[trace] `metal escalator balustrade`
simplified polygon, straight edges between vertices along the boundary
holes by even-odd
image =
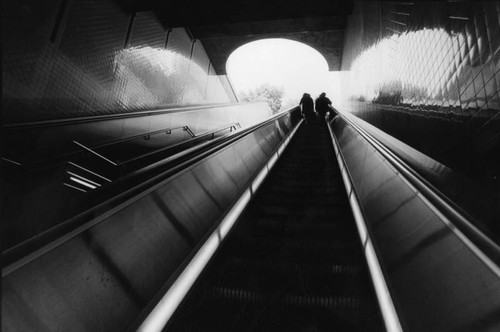
[[[130,188],[130,179],[141,173],[142,182],[147,180],[144,169],[151,171],[153,163],[164,170],[187,154],[194,155],[194,144],[206,149],[208,140],[215,139],[234,133],[238,123],[245,128],[267,119],[270,111],[265,103],[234,104],[194,106],[102,116],[24,123],[12,123],[2,124],[2,168],[0,176],[3,190],[1,194],[4,241],[3,248],[9,250],[62,224],[73,218],[78,219],[91,208]],[[119,190],[110,189],[110,182],[118,182],[115,187]],[[169,161],[159,166],[160,161]]]
[[[500,254],[497,244],[475,227],[473,222],[439,192],[402,161],[399,156],[369,133],[349,115],[334,110],[337,116],[330,121],[330,130],[338,148],[337,155],[342,165],[342,173],[348,184],[349,196],[357,220],[361,220],[365,226],[364,233],[369,236],[364,249],[372,251],[373,260],[377,260],[402,328],[411,331],[496,331],[500,329],[500,268],[497,261]],[[395,139],[383,138],[387,142]],[[401,146],[401,142],[397,142],[396,146]]]
[[[86,215],[94,215],[92,211],[102,208],[102,204],[117,196],[123,196],[124,192],[142,182],[150,180],[153,174],[160,173],[193,155],[221,142],[237,132],[238,123],[234,123],[212,131],[201,133],[192,139],[151,151],[123,162],[114,162],[96,151],[95,147],[90,148],[78,142],[73,143],[88,153],[87,155],[75,153],[67,156],[70,160],[49,170],[39,170],[26,177],[26,183],[30,180],[36,183],[42,182],[30,196],[36,197],[30,201],[16,200],[5,195],[11,202],[5,210],[5,217],[9,225],[5,232],[9,234],[4,242],[3,256],[8,265],[11,261],[12,252],[26,251],[18,249],[25,246],[34,247],[28,243],[41,242],[48,242],[42,239],[48,233],[53,233],[69,224],[81,224],[80,220]],[[41,213],[37,219],[19,218],[19,210],[33,201],[37,196],[50,196],[61,195],[64,190],[63,186],[71,188],[71,192],[67,192],[64,196],[64,204],[57,205],[51,202],[49,215]],[[15,180],[25,173],[15,173]],[[113,141],[113,145],[121,145],[122,141]],[[16,195],[25,195],[29,193],[19,191]],[[129,138],[125,138],[126,143],[130,143]],[[4,170],[4,178],[9,170]],[[109,143],[104,146],[109,147]]]
[[[227,222],[221,224],[221,219],[244,205],[234,203],[234,197],[251,197],[249,186],[259,182],[266,170],[265,166],[269,159],[275,159],[281,143],[287,141],[300,119],[299,109],[293,108],[255,126],[237,132],[193,155],[188,154],[171,169],[154,174],[152,179],[147,180],[91,210],[83,223],[69,224],[59,232],[47,235],[50,242],[43,242],[42,247],[27,247],[25,252],[12,253],[10,263],[2,268],[2,291],[3,297],[2,330],[40,331],[41,327],[47,330],[88,330],[97,331],[124,330],[132,324],[173,283],[213,229],[220,227],[219,234],[223,235],[231,227]],[[153,164],[149,171],[159,170]]]
[[[70,155],[66,155],[65,158],[69,158],[70,163],[76,163],[83,168],[112,179],[117,180],[135,171],[147,166],[175,155],[175,154],[200,145],[207,141],[222,137],[226,134],[241,129],[240,123],[233,123],[212,130],[196,134],[191,131],[188,126],[183,126],[171,128],[165,128],[159,131],[147,132],[91,147],[89,147],[77,141],[72,142],[88,154],[79,156],[78,152],[74,152]],[[178,138],[172,142],[166,141],[161,139],[153,144],[143,144],[142,141],[150,141],[152,136],[167,133],[169,136],[174,129],[180,129],[189,133],[189,138],[181,140]]]
[[[290,144],[211,262],[166,327],[167,331],[363,331],[383,331],[384,327],[372,286],[354,221],[326,126],[302,125]]]

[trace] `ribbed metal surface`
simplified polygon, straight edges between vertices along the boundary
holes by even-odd
[[[325,187],[344,190],[325,127],[309,125],[299,129],[293,141],[249,206],[214,259],[167,325],[167,331],[358,331],[366,330],[377,331],[383,328],[352,216],[345,196],[325,194]],[[294,169],[295,178],[289,176],[289,169]]]

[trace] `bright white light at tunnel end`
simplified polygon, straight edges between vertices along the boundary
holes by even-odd
[[[309,93],[314,98],[322,92],[326,92],[329,97],[333,99],[340,98],[338,85],[339,81],[337,72],[329,72],[328,64],[324,56],[314,48],[303,43],[287,39],[272,38],[251,42],[236,49],[229,57],[226,64],[226,70],[230,80],[237,94],[248,91],[264,84],[275,86],[284,90],[283,102],[292,101],[297,104],[303,93]]]

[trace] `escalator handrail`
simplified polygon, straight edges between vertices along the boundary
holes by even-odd
[[[120,166],[130,161],[138,159],[145,156],[183,145],[209,136],[221,131],[237,126],[241,127],[239,122],[233,122],[228,125],[209,131],[204,132],[195,136],[187,125],[166,128],[127,137],[104,143],[91,146],[87,146],[77,141],[71,141],[81,148],[99,157],[114,166]],[[177,129],[183,129],[189,132],[192,138],[186,141],[183,141],[177,144],[158,149],[149,153],[135,157],[125,161],[112,161],[96,152],[95,149],[106,147],[136,139],[146,136],[153,135],[167,131],[175,130]],[[35,167],[40,168],[46,160],[37,160],[24,163],[18,163],[11,160],[6,160],[26,169],[35,169]],[[55,159],[64,162],[64,159],[76,154],[81,153],[81,150],[74,151],[63,153],[52,159]]]
[[[201,109],[221,107],[240,106],[243,104],[252,104],[250,103],[225,103],[221,104],[215,103],[217,104],[207,104],[195,106],[177,107],[169,108],[163,107],[156,110],[152,109],[143,111],[115,114],[99,115],[83,117],[78,117],[62,119],[42,120],[38,121],[11,123],[6,123],[2,124],[2,129],[16,129],[31,128],[46,127],[62,125],[68,125],[92,122],[129,118],[163,114],[168,113],[175,113]]]
[[[463,235],[459,237],[464,244],[472,250],[476,256],[492,270],[496,275],[500,277],[500,246],[493,241],[479,229],[475,226],[471,216],[464,215],[463,211],[458,210],[449,199],[402,160],[386,146],[365,130],[346,115],[332,107],[334,113],[348,124],[375,149],[381,155],[394,166],[401,176],[418,189],[427,200],[429,200],[435,212],[443,222],[453,229],[456,234],[459,230]]]
[[[120,161],[119,160],[118,165],[122,166],[137,160],[153,155],[157,153],[163,152],[170,149],[176,148],[183,145],[188,144],[194,141],[206,138],[207,137],[212,136],[217,133],[238,126],[241,128],[240,124],[237,121],[228,125],[209,131],[193,136],[190,140],[180,142],[176,144],[162,148],[157,149],[126,160]],[[189,128],[187,125],[182,127]]]
[[[345,157],[338,140],[331,125],[327,125],[331,138],[335,154],[348,199],[358,232],[359,238],[362,245],[368,269],[379,305],[380,310],[387,332],[399,332],[403,331],[402,325],[391,295],[388,284],[375,249],[374,242],[368,229],[366,220],[363,214],[360,202],[354,188],[352,175],[348,168]]]
[[[104,200],[73,217],[22,242],[2,252],[3,267],[2,272],[2,277],[7,275],[74,237],[87,229],[96,225],[105,219],[103,210],[107,211],[122,208],[124,204],[129,205],[140,199],[139,194],[156,184],[187,168],[195,163],[224,148],[251,133],[291,113],[299,107],[294,106],[275,115],[264,121],[244,129],[224,136],[207,144],[201,144],[201,147],[195,146],[187,153],[181,152],[176,156],[149,165],[127,175],[123,181],[116,181],[115,185],[121,188],[124,181],[162,167],[171,163],[180,158],[181,162],[144,181],[124,190],[108,199]]]

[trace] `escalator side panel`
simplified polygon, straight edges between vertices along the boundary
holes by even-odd
[[[264,135],[250,134],[113,210],[98,216],[84,229],[55,243],[34,255],[32,259],[24,260],[4,269],[2,288],[2,330],[17,330],[22,325],[24,331],[39,331],[41,326],[51,330],[90,330],[94,331],[115,330],[124,330],[149,303],[153,297],[170,279],[193,253],[199,242],[221,218],[237,197],[237,193],[245,189],[269,158],[269,142],[276,144],[282,140],[266,139],[270,135],[282,135],[275,129],[278,125],[283,133],[290,132],[298,121],[289,121],[287,128],[275,121],[262,128]],[[31,327],[26,325],[24,321],[38,322]]]
[[[490,265],[487,258],[452,225],[405,180],[397,172],[373,147],[338,117],[333,123],[333,128],[345,160],[369,230],[394,301],[404,328],[417,331],[487,331],[500,329],[500,278],[498,266]]]

